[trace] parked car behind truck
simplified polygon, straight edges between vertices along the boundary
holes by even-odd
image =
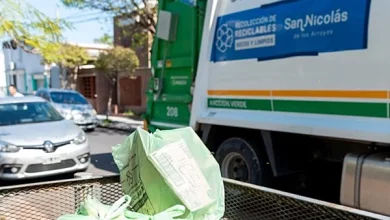
[[[284,190],[383,214],[390,215],[388,203],[390,182],[390,165],[389,161],[390,143],[390,116],[389,111],[390,73],[390,26],[386,24],[390,19],[390,1],[376,0],[246,0],[236,1],[224,0],[170,1],[159,1],[159,17],[152,55],[153,76],[148,95],[147,125],[149,130],[178,128],[190,125],[199,133],[206,144],[215,154],[224,177]]]
[[[96,116],[96,112],[92,106],[83,95],[76,91],[71,90],[59,89],[39,89],[36,93],[36,95],[41,97],[52,103],[54,107],[58,110],[63,117],[68,120],[72,120],[73,122],[84,130],[93,131],[97,126],[98,120]]]
[[[72,121],[66,120],[53,108],[51,104],[41,98],[33,96],[26,97],[4,98],[0,99],[0,179],[13,180],[42,177],[86,170],[90,163],[90,152],[89,143],[84,131],[75,125]]]

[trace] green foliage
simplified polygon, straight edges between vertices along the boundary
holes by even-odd
[[[63,20],[57,19],[52,19],[48,17],[23,0],[1,0],[0,9],[0,38],[8,37],[14,39],[21,48],[29,52],[33,52],[37,51],[42,52],[45,50],[52,50],[62,37],[61,33],[65,29],[70,28],[69,24]]]
[[[94,40],[95,43],[99,43],[111,45],[113,44],[113,36],[106,33],[101,37],[99,38]]]
[[[124,112],[123,115],[128,116],[128,117],[135,116],[134,112],[130,110],[128,110]]]
[[[107,13],[124,18],[131,19],[136,22],[127,29],[131,30],[141,28],[148,31],[152,34],[156,33],[155,32],[156,21],[157,5],[157,0],[154,4],[152,1],[144,0],[128,0],[126,1],[122,0],[116,1],[118,0],[61,0],[64,5],[68,7],[76,8],[81,9],[88,9],[99,10],[105,13]]]
[[[109,93],[109,98],[107,102],[107,107],[106,116],[108,117],[111,111],[111,105],[114,87],[119,74],[124,73],[128,73],[129,75],[133,74],[134,70],[139,66],[139,62],[138,58],[136,54],[133,50],[129,48],[125,48],[117,46],[105,52],[100,53],[98,58],[95,62],[96,69],[100,70],[107,78],[111,82],[111,87]]]
[[[111,83],[115,83],[117,78],[120,73],[128,73],[130,76],[139,65],[139,61],[137,56],[134,50],[117,46],[105,52],[106,53],[101,53],[95,63],[96,68],[104,73],[110,79]]]
[[[85,49],[75,45],[67,44],[62,44],[58,43],[56,44],[52,44],[49,48],[45,48],[42,52],[42,56],[43,56],[46,63],[55,63],[59,65],[64,68],[75,68],[86,63],[89,59],[89,57]]]

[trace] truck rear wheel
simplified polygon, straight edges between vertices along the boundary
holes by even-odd
[[[261,159],[256,149],[247,141],[241,138],[230,138],[223,142],[219,147],[216,153],[216,159],[220,165],[221,173],[223,177],[240,181],[264,186],[268,180],[266,173],[266,167],[265,160]]]

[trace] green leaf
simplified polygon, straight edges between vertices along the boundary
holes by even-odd
[[[10,38],[16,41],[20,47],[29,52],[33,52],[32,49],[39,51],[43,51],[47,48],[51,47],[50,45],[59,43],[62,39],[62,34],[63,30],[71,28],[69,23],[60,19],[51,19],[24,0],[1,0],[0,9],[0,38]]]
[[[111,80],[116,80],[119,74],[125,73],[129,75],[129,76],[133,74],[135,69],[139,66],[139,61],[135,51],[129,48],[125,48],[117,46],[107,51],[102,53],[101,53],[95,62],[95,67],[99,70],[104,74]]]

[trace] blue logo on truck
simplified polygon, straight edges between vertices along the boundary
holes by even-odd
[[[320,53],[362,49],[367,49],[367,36],[368,24],[371,0],[285,0],[252,9],[218,17],[216,27],[212,52],[211,57],[211,61],[215,62],[245,59],[257,59],[260,61],[264,60],[277,59],[295,56],[306,56],[317,55]]]

